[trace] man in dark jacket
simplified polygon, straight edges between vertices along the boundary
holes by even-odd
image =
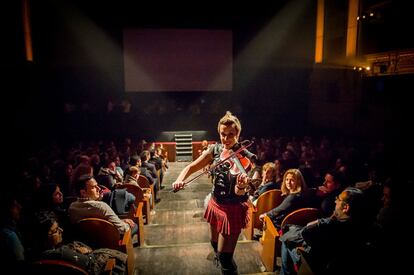
[[[301,260],[296,248],[303,247],[305,251],[306,258],[313,272],[325,274],[333,273],[337,274],[338,268],[342,268],[342,271],[347,272],[352,271],[353,266],[350,263],[351,256],[360,248],[364,245],[366,229],[363,220],[364,197],[362,191],[356,188],[351,187],[346,189],[337,196],[335,203],[335,209],[331,217],[319,219],[309,223],[295,234],[291,235],[288,232],[281,236],[282,246],[281,256],[282,258],[282,264],[281,275],[291,274],[295,274],[295,268],[301,264]],[[338,267],[340,262],[345,263]]]

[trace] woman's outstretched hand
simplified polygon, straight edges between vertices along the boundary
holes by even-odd
[[[178,191],[185,188],[185,182],[181,181],[177,181],[173,183],[172,184],[172,188],[174,192]]]

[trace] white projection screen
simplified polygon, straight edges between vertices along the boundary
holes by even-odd
[[[124,79],[126,92],[130,92],[205,91],[231,91],[233,84],[232,76],[233,66],[232,41],[232,30],[202,29],[130,29],[123,30]]]

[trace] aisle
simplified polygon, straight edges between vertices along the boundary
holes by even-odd
[[[136,249],[136,262],[138,274],[142,275],[149,274],[178,274],[183,275],[206,274],[217,275],[221,274],[220,269],[216,267],[211,259],[212,253],[209,236],[209,225],[203,220],[204,206],[204,199],[211,189],[210,179],[206,176],[202,176],[187,188],[176,193],[170,192],[170,184],[175,180],[179,173],[188,163],[184,162],[169,163],[169,168],[164,177],[164,184],[166,188],[160,192],[161,201],[156,206],[153,212],[151,224],[145,226],[145,246]],[[260,273],[263,268],[260,258],[261,245],[256,241],[245,241],[241,234],[235,253],[235,259],[238,265],[239,274],[251,274]]]

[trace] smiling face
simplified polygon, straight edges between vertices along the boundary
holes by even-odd
[[[220,125],[219,130],[220,138],[221,142],[224,146],[225,149],[230,149],[238,142],[239,134],[235,126],[236,125]]]
[[[237,143],[242,129],[241,124],[238,118],[230,113],[232,112],[227,111],[225,115],[219,120],[217,128],[218,132],[220,136],[221,143],[223,144],[225,149],[230,149]]]

